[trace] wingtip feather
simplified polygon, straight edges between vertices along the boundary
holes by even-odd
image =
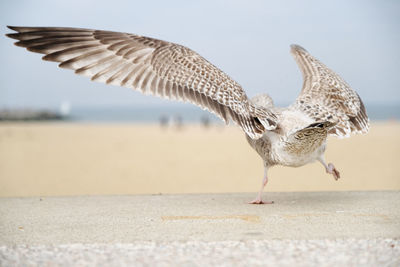
[[[18,31],[18,28],[20,27],[8,25],[6,27],[9,29],[16,31]]]
[[[12,39],[19,40],[18,37],[18,33],[9,33],[4,35]]]
[[[33,29],[35,29],[35,27],[29,27],[19,26],[15,26],[7,25],[7,29],[8,28],[19,33],[31,31]]]
[[[299,45],[295,44],[291,44],[290,46],[291,50],[291,52],[299,52],[308,53],[308,51],[306,49]]]

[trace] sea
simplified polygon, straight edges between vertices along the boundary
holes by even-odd
[[[142,107],[129,106],[75,107],[71,106],[67,111],[68,112],[63,111],[65,120],[77,122],[88,122],[121,123],[125,122],[138,123],[157,123],[169,121],[178,121],[182,123],[223,123],[219,118],[212,114],[195,106],[187,104],[182,104],[182,105]],[[398,104],[374,104],[366,105],[368,115],[371,121],[400,121],[400,103]]]

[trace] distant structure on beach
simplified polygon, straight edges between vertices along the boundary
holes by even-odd
[[[44,110],[22,109],[3,109],[1,110],[0,111],[0,121],[31,121],[54,120],[62,120],[68,118],[62,114],[52,111],[48,110]]]
[[[68,118],[70,114],[71,108],[71,104],[67,101],[63,101],[59,107],[59,112],[47,109],[35,109],[31,108],[11,109],[0,109],[0,121],[31,121],[54,120],[63,120]]]
[[[71,109],[71,105],[69,101],[63,101],[60,106],[59,109],[60,112],[62,116],[66,117],[70,115]]]

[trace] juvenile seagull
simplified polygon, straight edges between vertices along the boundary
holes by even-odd
[[[256,198],[249,203],[255,204],[274,203],[270,201],[262,201],[262,191],[268,181],[267,171],[271,166],[278,165],[298,167],[317,160],[325,167],[327,173],[332,174],[336,180],[340,178],[339,172],[332,163],[326,164],[324,158],[327,136],[348,137],[352,133],[367,133],[369,128],[369,122],[364,105],[357,93],[353,90],[336,74],[298,45],[291,45],[291,51],[302,73],[304,81],[301,93],[293,104],[286,108],[279,108],[274,106],[271,98],[266,93],[249,99],[240,85],[223,72],[192,50],[181,45],[133,34],[89,29],[50,27],[8,27],[16,33],[7,34],[8,37],[19,40],[15,44],[33,52],[44,54],[43,60],[58,62],[60,67],[74,70],[76,74],[88,76],[94,81],[127,87],[149,94],[165,98],[190,102],[215,114],[227,123],[231,120],[244,131],[248,142],[262,158],[264,165],[264,175],[261,188]]]

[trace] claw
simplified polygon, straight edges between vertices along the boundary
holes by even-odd
[[[338,171],[335,169],[333,169],[333,173],[335,180],[338,180],[340,177],[340,175],[339,171]]]
[[[327,172],[333,175],[335,180],[338,180],[340,177],[340,172],[336,169],[332,163],[329,163],[328,166]]]

